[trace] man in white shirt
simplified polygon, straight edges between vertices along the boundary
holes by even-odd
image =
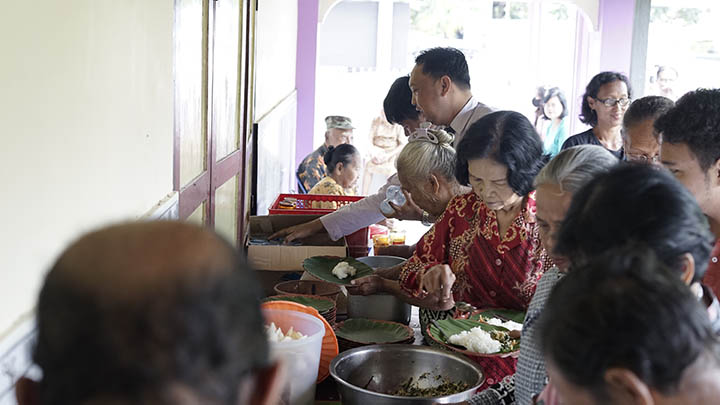
[[[420,53],[408,81],[409,88],[397,84],[402,78],[397,79],[391,88],[386,99],[386,110],[389,98],[396,104],[411,102],[425,119],[438,126],[445,126],[447,131],[455,133],[454,147],[472,124],[494,110],[472,97],[468,66],[464,55],[460,50],[453,48],[431,48]],[[392,184],[401,185],[394,174],[377,193],[313,221],[281,230],[270,238],[284,237],[287,242],[306,237],[326,229],[333,241],[370,225],[381,221],[386,218],[380,210],[380,204],[385,198],[387,188]],[[407,220],[422,220],[428,224],[435,220],[420,209],[408,197],[408,203],[401,207],[394,206],[396,214],[391,217]],[[410,128],[401,121],[393,122],[390,113],[388,117],[391,123],[398,123],[405,126],[407,135],[418,127]],[[420,120],[409,120],[417,125]]]

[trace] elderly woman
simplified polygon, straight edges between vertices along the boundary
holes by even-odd
[[[442,130],[420,128],[409,137],[409,142],[403,149],[396,160],[396,164],[399,180],[404,190],[420,208],[437,218],[441,216],[450,200],[467,192],[468,188],[460,185],[454,175],[456,158],[456,153],[452,146],[453,136]],[[401,290],[397,281],[401,267],[397,267],[389,269],[381,269],[376,272],[379,276],[371,276],[353,281],[357,288],[348,292],[367,295],[379,292],[389,292],[400,296],[416,305],[422,305],[426,303],[422,300],[414,299]]]
[[[533,190],[533,179],[547,161],[541,140],[531,123],[520,113],[509,111],[500,111],[485,116],[471,126],[458,146],[457,160],[455,173],[460,184],[471,186],[473,191],[453,198],[438,221],[417,245],[415,253],[404,265],[400,277],[400,284],[407,293],[426,301],[421,316],[421,327],[425,328],[430,319],[447,318],[456,301],[464,301],[481,308],[505,308],[525,311],[539,279],[545,269],[549,267],[550,261],[540,243],[538,226],[535,216],[535,196]],[[514,359],[498,359],[495,369],[486,369],[487,383],[491,384],[514,371]]]
[[[587,86],[582,101],[580,121],[593,127],[586,131],[572,136],[563,143],[562,149],[583,144],[592,144],[602,146],[606,148],[620,159],[624,159],[624,152],[621,132],[624,114],[630,103],[631,91],[629,80],[625,75],[615,72],[601,72],[592,78]]]
[[[617,158],[603,148],[595,145],[582,145],[562,151],[545,166],[535,178],[536,198],[536,217],[542,244],[550,255],[555,265],[544,273],[530,302],[523,326],[521,343],[516,374],[480,393],[468,402],[473,405],[514,403],[523,404],[531,403],[532,397],[544,388],[547,378],[546,370],[537,330],[537,321],[553,288],[566,272],[568,261],[554,253],[555,240],[573,196],[577,190],[597,175],[606,172],[618,163]]]

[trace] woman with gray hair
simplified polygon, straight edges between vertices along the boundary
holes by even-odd
[[[398,177],[404,192],[408,194],[417,206],[434,218],[440,218],[451,199],[468,192],[468,188],[461,185],[456,178],[454,173],[456,161],[456,155],[453,145],[453,135],[443,130],[420,127],[409,138],[408,143],[397,157],[396,164]],[[356,288],[349,288],[348,292],[352,294],[370,295],[380,292],[390,293],[403,297],[406,301],[415,305],[421,304],[424,300],[411,297],[401,289],[398,283],[398,279],[401,266],[397,266],[389,269],[378,269],[373,276],[357,279],[352,282]],[[415,251],[412,245],[410,255]]]
[[[451,198],[469,191],[459,183],[454,174],[456,155],[452,145],[453,139],[452,135],[442,130],[425,128],[421,127],[410,136],[408,144],[403,148],[396,161],[398,177],[403,189],[410,194],[415,204],[435,218],[440,217]]]
[[[531,299],[523,325],[519,357],[515,374],[481,392],[469,401],[470,405],[503,404],[531,404],[533,397],[541,392],[547,382],[547,375],[536,323],[554,286],[563,276],[569,263],[566,259],[554,253],[555,239],[575,192],[597,175],[606,172],[620,162],[613,154],[604,148],[596,145],[580,145],[563,150],[540,171],[534,181],[536,192],[536,217],[539,227],[541,242],[553,260],[555,266],[545,272],[539,281],[534,295]]]

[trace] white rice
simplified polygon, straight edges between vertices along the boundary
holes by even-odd
[[[477,353],[490,354],[499,352],[501,349],[501,343],[498,341],[491,338],[490,333],[486,332],[480,327],[476,327],[468,331],[464,331],[449,337],[449,342],[455,344],[463,346],[470,351]]]
[[[356,269],[351,265],[347,262],[341,260],[332,270],[332,274],[336,276],[336,277],[340,279],[344,279],[350,276],[354,276],[356,273]]]
[[[501,320],[497,318],[492,318],[488,320],[485,322],[492,325],[504,327],[510,331],[516,330],[521,331],[523,325],[519,323],[512,321],[508,321],[504,322]]]

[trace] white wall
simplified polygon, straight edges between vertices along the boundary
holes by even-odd
[[[260,2],[257,14],[256,41],[256,90],[255,119],[259,120],[288,96],[292,93],[295,88],[298,15],[297,10],[298,2],[294,0],[264,0]],[[288,141],[294,143],[294,138]]]
[[[43,275],[65,245],[82,232],[108,222],[141,216],[172,190],[173,117],[172,56],[173,0],[34,0],[4,2],[0,16],[0,150],[0,213],[0,340],[11,331],[13,324],[32,311]]]

